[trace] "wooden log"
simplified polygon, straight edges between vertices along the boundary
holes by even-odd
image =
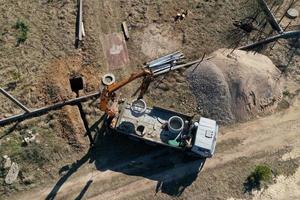
[[[78,3],[78,19],[77,17],[78,22],[77,20],[78,32],[77,39],[80,41],[82,41],[82,6],[83,8],[82,4],[82,0],[79,0]]]
[[[81,22],[82,34],[83,38],[84,37],[86,36],[83,22]]]
[[[261,8],[266,15],[267,17],[267,19],[274,30],[275,29],[278,33],[282,33],[283,31],[282,27],[280,26],[271,10],[268,6],[266,2],[264,1],[266,0],[258,0],[258,2],[261,7]]]
[[[2,93],[4,95],[13,102],[20,108],[26,112],[26,113],[30,113],[30,110],[19,101],[7,92],[2,88],[0,88],[0,93]]]
[[[70,105],[78,105],[78,103],[83,102],[85,102],[91,99],[100,97],[101,92],[96,92],[96,93],[80,97],[74,99],[66,100],[62,102],[59,102],[55,104],[27,112],[22,114],[12,116],[7,118],[1,119],[0,120],[0,127],[10,124],[10,123],[23,121],[23,120],[32,118],[44,115],[51,111],[60,109],[65,106]]]
[[[122,27],[126,41],[127,40],[131,39],[130,38],[128,29],[127,24],[125,21],[123,22],[122,23]]]

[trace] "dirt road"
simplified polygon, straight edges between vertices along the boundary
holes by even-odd
[[[206,183],[201,182],[202,174],[213,173],[213,170],[220,169],[224,166],[229,165],[234,161],[245,158],[250,159],[261,153],[268,152],[275,152],[290,149],[290,153],[284,155],[283,159],[295,158],[299,157],[299,153],[300,141],[299,137],[300,131],[300,98],[298,98],[292,107],[274,115],[262,118],[232,127],[228,127],[221,129],[221,134],[218,141],[220,146],[217,154],[213,158],[206,161],[203,169],[199,175],[196,171],[201,165],[203,161],[196,161],[186,160],[183,155],[177,152],[172,152],[167,149],[147,148],[138,153],[131,150],[124,151],[124,146],[119,150],[115,150],[111,147],[100,146],[96,148],[97,152],[93,155],[89,154],[75,164],[55,183],[45,188],[32,191],[12,198],[13,199],[79,199],[83,197],[87,199],[125,199],[133,197],[140,199],[146,199],[155,197],[160,198],[170,198],[174,193],[165,191],[165,195],[161,188],[161,183],[168,183],[176,185],[178,181],[183,178],[187,180],[192,177],[190,182],[186,184],[181,184],[177,190],[177,195],[189,186],[188,192],[183,192],[182,198],[188,198],[194,195],[197,196],[197,190]],[[134,146],[133,149],[137,150],[142,145],[127,141],[125,145]],[[112,142],[115,136],[109,136],[111,144],[106,145],[119,145],[119,142]],[[104,135],[99,145],[109,142]],[[276,194],[269,191],[269,196]],[[222,146],[228,142],[226,149]],[[111,150],[111,155],[107,155],[103,156],[102,154],[108,154]],[[223,177],[216,177],[211,175],[211,177],[217,179]],[[295,188],[298,182],[294,182]],[[121,137],[120,141],[126,139]],[[95,158],[92,156],[100,156]],[[224,195],[221,199],[225,199]],[[213,199],[217,197],[210,197]]]

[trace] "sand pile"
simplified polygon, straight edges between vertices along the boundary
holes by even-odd
[[[280,78],[281,74],[280,72],[268,57],[260,54],[255,54],[237,50],[230,54],[230,50],[220,49],[212,54],[213,58],[203,62],[195,69],[192,67],[187,71],[187,75],[190,86],[197,99],[200,110],[202,115],[217,120],[222,123],[228,123],[247,120],[256,116],[273,112],[282,98],[282,90]]]

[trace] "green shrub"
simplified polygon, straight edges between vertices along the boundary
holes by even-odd
[[[14,26],[14,28],[18,30],[17,39],[17,43],[18,45],[25,42],[27,38],[27,36],[29,29],[27,25],[22,21],[18,19]]]
[[[262,186],[263,183],[267,183],[271,181],[272,179],[272,171],[270,167],[266,165],[259,165],[255,167],[255,168],[247,178],[247,179],[244,185],[245,190],[249,192],[253,190],[253,189],[257,189],[260,190]]]

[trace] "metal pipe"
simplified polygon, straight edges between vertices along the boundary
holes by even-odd
[[[180,65],[179,65],[163,70],[153,74],[155,75],[153,76],[156,76],[166,73],[170,71],[177,70],[177,69],[190,66],[203,61],[204,60],[203,59],[197,59],[199,60],[192,61],[188,63]],[[210,58],[204,59],[205,60],[208,60],[212,58],[213,57],[208,57]]]
[[[153,69],[150,70],[154,73],[155,73],[165,69],[173,67],[172,66],[172,64],[164,64],[166,65],[162,65],[157,68]]]
[[[12,101],[17,105],[23,110],[27,113],[31,112],[30,110],[19,101],[7,92],[2,88],[0,88],[0,92]]]
[[[278,40],[279,39],[284,39],[295,38],[299,38],[300,36],[300,30],[296,31],[292,31],[284,32],[280,34],[273,36],[270,37],[264,40],[248,45],[244,46],[239,48],[239,50],[251,50],[262,45],[264,45]]]
[[[215,57],[214,55],[210,56],[206,58],[205,59],[205,54],[202,58],[197,60],[193,61],[183,64],[172,67],[171,70],[168,71],[176,70],[181,68],[188,67],[200,62],[200,63],[204,61],[207,61]]]
[[[175,55],[180,54],[182,53],[178,51],[176,51],[176,52],[163,56],[155,59],[149,62],[146,63],[150,64],[151,64],[151,63],[163,60]]]
[[[162,57],[156,59],[145,64],[150,65],[151,65],[161,61],[170,57],[177,54],[182,54],[182,53],[178,51],[173,53],[172,53]]]
[[[23,120],[36,117],[41,116],[53,110],[57,110],[67,105],[75,105],[81,102],[84,102],[90,100],[88,99],[96,98],[100,96],[101,92],[98,92],[96,93],[80,97],[73,99],[68,100],[61,102],[48,106],[34,110],[30,112],[12,116],[8,118],[2,119],[0,121],[0,126],[4,126],[14,122],[20,121],[24,121]]]
[[[149,68],[152,68],[160,66],[174,61],[176,60],[180,60],[179,59],[173,58],[174,59],[171,58],[169,59],[167,59],[163,61],[161,61],[157,63],[150,65]]]
[[[184,56],[182,55],[175,55],[173,56],[172,56],[161,61],[153,63],[154,64],[149,65],[149,68],[160,67],[158,66],[162,65],[172,62],[177,61],[184,58]]]
[[[280,33],[284,32],[283,31],[282,27],[280,26],[271,10],[270,9],[267,4],[264,0],[258,0],[258,2],[260,5],[262,9],[267,16],[267,20],[268,20],[272,27],[273,28]]]

